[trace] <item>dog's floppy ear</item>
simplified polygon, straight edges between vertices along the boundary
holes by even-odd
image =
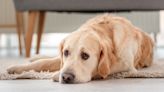
[[[63,52],[64,44],[65,40],[62,40],[59,46],[60,55],[61,61],[60,68],[64,67],[63,66]]]
[[[109,44],[112,42],[109,42],[105,41],[107,42],[103,41],[102,40],[101,49],[99,61],[98,68],[98,75],[102,77],[102,78],[106,78],[110,73],[111,71],[111,67],[112,63],[116,62],[116,58],[114,53],[114,49],[112,45],[113,44]]]

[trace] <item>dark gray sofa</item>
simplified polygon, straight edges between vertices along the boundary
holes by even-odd
[[[160,10],[164,9],[164,0],[14,0],[15,5],[17,10],[23,11],[30,10],[37,10],[60,11],[68,11],[72,12],[79,11],[79,12],[84,11],[88,12],[107,11],[116,11],[137,10]]]

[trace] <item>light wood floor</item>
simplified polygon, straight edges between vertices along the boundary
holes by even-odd
[[[163,92],[164,88],[164,79],[117,79],[115,80],[97,81],[93,81],[88,83],[80,84],[60,84],[56,82],[52,82],[51,80],[16,80],[0,81],[0,92]]]

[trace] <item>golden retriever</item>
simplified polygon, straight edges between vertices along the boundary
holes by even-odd
[[[13,66],[7,69],[8,73],[12,74],[13,73],[21,73],[24,71],[34,70],[38,72],[41,71],[48,71],[52,72],[56,71],[53,78],[54,81],[58,81],[61,83],[82,83],[87,82],[93,79],[99,78],[103,79],[108,77],[107,76],[114,73],[126,71],[129,72],[137,72],[137,68],[138,69],[150,66],[152,64],[153,56],[153,49],[154,45],[152,40],[149,35],[139,29],[126,19],[121,17],[115,16],[108,14],[104,14],[91,19],[84,24],[76,31],[72,33],[63,40],[60,45],[60,52],[59,56],[53,58],[41,59],[26,65],[19,65]]]

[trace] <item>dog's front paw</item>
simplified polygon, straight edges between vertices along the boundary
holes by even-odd
[[[59,76],[60,72],[58,71],[54,73],[52,80],[55,82],[59,82]]]
[[[16,66],[9,66],[11,67],[7,68],[7,72],[10,74],[18,74],[22,73],[23,70],[22,70],[20,66],[14,65]]]
[[[130,69],[128,72],[128,73],[133,74],[134,74],[138,72],[137,70],[133,68],[134,69]]]

